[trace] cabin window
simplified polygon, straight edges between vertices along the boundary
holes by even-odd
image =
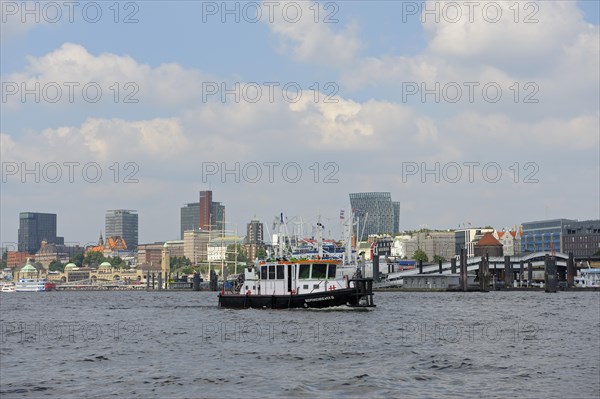
[[[267,266],[261,266],[261,278],[262,280],[266,280],[267,278]]]
[[[308,289],[309,285],[308,287],[308,284],[304,284],[303,287],[303,289]]]
[[[268,276],[269,280],[274,280],[275,278],[275,265],[269,265],[268,274],[270,275]]]
[[[277,265],[276,268],[276,278],[279,280],[283,280],[284,278],[284,265]]]
[[[328,266],[328,279],[335,279],[336,275],[336,266],[335,264],[331,264],[329,265]]]
[[[310,265],[308,264],[301,264],[299,270],[299,279],[308,279],[310,276]]]
[[[314,284],[313,287],[313,289],[318,289],[319,288],[319,284]]]
[[[327,264],[313,264],[312,267],[312,278],[315,279],[324,279],[326,278],[327,268]]]

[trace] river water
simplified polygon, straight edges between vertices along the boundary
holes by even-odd
[[[121,398],[234,398],[338,397],[377,398],[517,397],[522,398],[600,398],[600,292],[561,292],[554,294],[539,292],[443,293],[375,293],[377,308],[370,310],[218,310],[216,292],[127,292],[107,292],[2,293],[0,297],[0,397]]]

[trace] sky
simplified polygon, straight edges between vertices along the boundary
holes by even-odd
[[[0,214],[2,246],[16,245],[20,211],[58,213],[58,233],[66,242],[84,244],[97,241],[108,209],[131,209],[139,211],[139,243],[179,239],[180,207],[198,200],[198,191],[212,189],[213,199],[226,205],[227,229],[244,235],[246,223],[255,216],[269,227],[280,211],[308,232],[319,216],[327,234],[337,237],[340,230],[340,210],[349,208],[348,193],[384,191],[401,203],[400,229],[455,228],[464,224],[509,228],[524,222],[551,218],[596,219],[600,217],[600,58],[599,2],[595,1],[478,1],[474,3],[434,1],[313,1],[220,2],[203,1],[19,2],[1,0],[1,81],[0,150],[2,169]]]

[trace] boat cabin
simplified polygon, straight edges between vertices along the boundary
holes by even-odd
[[[338,289],[348,288],[347,278],[336,279],[337,268],[342,261],[330,259],[313,259],[307,260],[260,262],[256,268],[245,269],[245,281],[239,294],[262,295],[290,295],[332,291]]]

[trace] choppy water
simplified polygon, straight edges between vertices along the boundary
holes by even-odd
[[[452,397],[595,398],[600,397],[600,293],[564,292],[548,294],[542,292],[440,293],[376,293],[377,308],[370,311],[342,310],[225,310],[216,308],[216,293],[200,292],[51,292],[0,294],[0,394],[1,398],[42,397],[78,398],[135,397],[151,398],[214,397],[330,397],[411,397],[441,398]]]

